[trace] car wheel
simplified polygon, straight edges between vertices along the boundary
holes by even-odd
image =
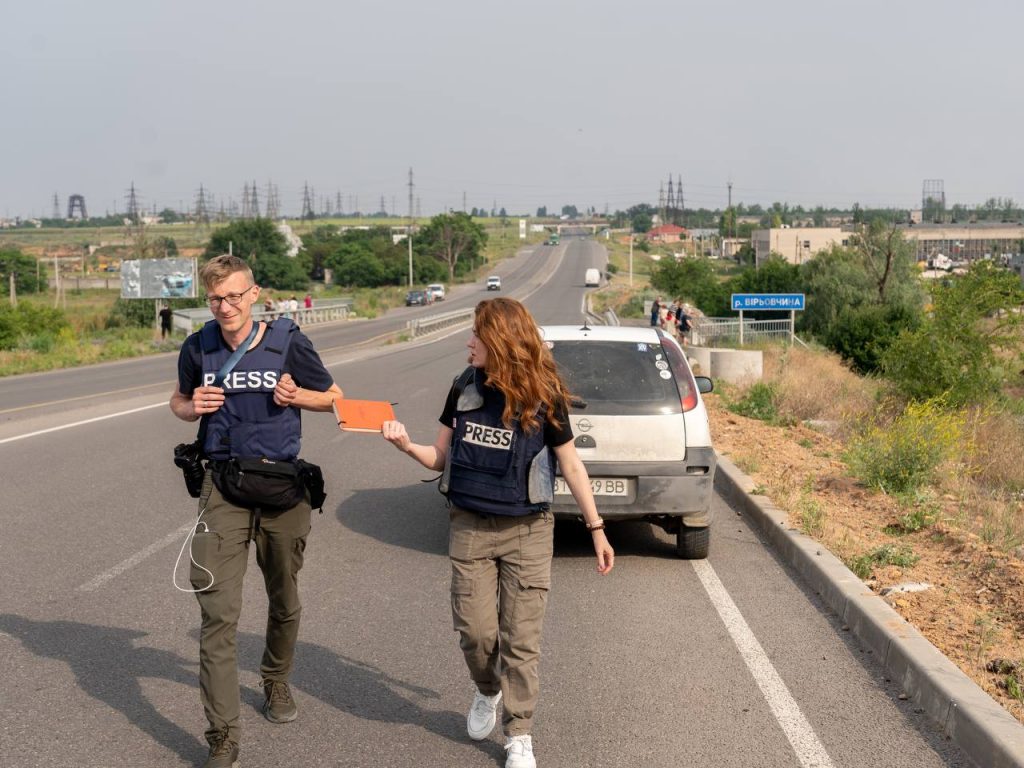
[[[709,553],[710,533],[710,527],[688,527],[681,524],[677,536],[677,555],[684,559],[706,559]]]

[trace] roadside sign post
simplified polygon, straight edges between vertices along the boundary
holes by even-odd
[[[731,294],[731,305],[732,309],[739,312],[739,343],[742,347],[744,340],[744,310],[781,311],[790,311],[790,344],[792,345],[795,334],[795,311],[803,311],[805,307],[805,294],[798,294]]]

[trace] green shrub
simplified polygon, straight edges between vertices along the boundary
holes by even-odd
[[[20,301],[17,306],[12,307],[8,304],[0,304],[0,349],[14,349],[23,345],[37,335],[47,333],[56,334],[69,326],[68,320],[61,310]]]
[[[827,330],[823,340],[826,346],[837,353],[859,373],[873,373],[880,368],[883,355],[902,331],[915,329],[920,321],[920,315],[907,306],[893,305],[866,304],[855,307],[844,307]]]
[[[775,423],[778,419],[778,395],[775,385],[762,382],[758,382],[751,386],[740,400],[729,403],[728,408],[737,414],[771,423]]]
[[[858,556],[850,558],[846,561],[847,566],[862,580],[870,578],[876,565],[895,565],[899,567],[912,567],[920,559],[909,546],[889,544],[885,544]]]
[[[904,412],[888,427],[875,426],[853,441],[846,458],[854,475],[870,487],[889,493],[899,494],[914,491],[929,481],[937,467],[957,450],[963,448],[962,441],[966,439],[964,414],[944,410],[945,401],[936,399],[920,403],[910,403]]]

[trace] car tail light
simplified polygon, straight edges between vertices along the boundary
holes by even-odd
[[[689,366],[686,361],[682,351],[676,341],[658,331],[662,338],[662,348],[665,352],[668,363],[673,373],[680,395],[683,413],[694,409],[698,402],[697,386]]]

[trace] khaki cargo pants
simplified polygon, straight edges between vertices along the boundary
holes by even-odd
[[[242,585],[247,566],[253,522],[251,511],[226,501],[213,484],[211,474],[207,470],[198,509],[203,510],[192,545],[191,583],[194,589],[201,589],[210,583],[210,572],[215,580],[211,589],[196,593],[201,609],[200,660],[200,684],[201,698],[209,725],[206,734],[208,741],[227,728],[230,741],[239,742],[240,730],[239,718],[240,700],[236,646],[236,631],[242,604]],[[262,513],[254,537],[257,563],[263,574],[269,605],[264,652],[260,667],[262,679],[285,681],[291,671],[301,612],[297,583],[311,522],[311,509],[307,500],[284,512]],[[210,571],[200,570],[195,563]]]
[[[506,735],[513,736],[530,733],[539,690],[538,672],[542,626],[550,584],[554,522],[551,512],[537,513],[522,517],[484,516],[454,506],[450,512],[450,555],[452,567],[451,593],[454,627],[460,633],[460,644],[472,679],[484,695],[503,693],[503,727]]]

